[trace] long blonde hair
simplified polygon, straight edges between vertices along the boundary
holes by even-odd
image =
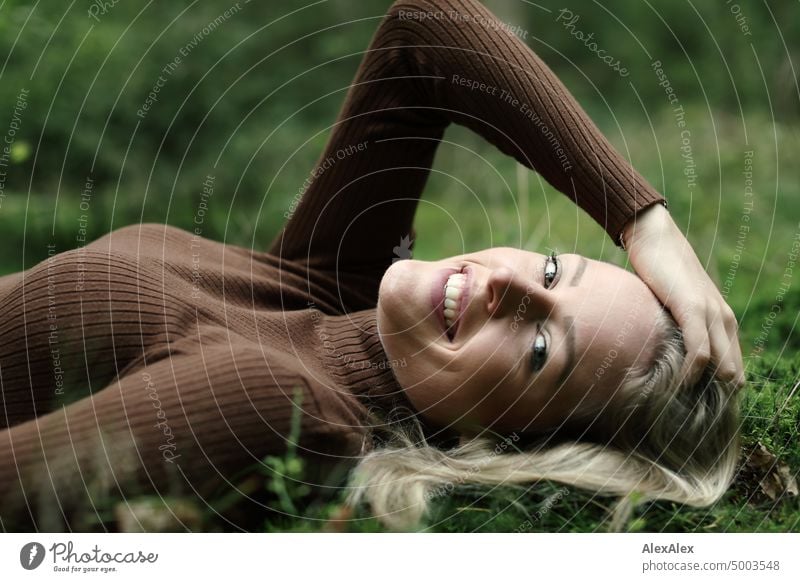
[[[739,453],[739,408],[735,388],[716,380],[710,367],[696,385],[682,386],[678,375],[685,358],[681,331],[665,310],[656,325],[663,333],[653,364],[647,369],[630,370],[620,392],[622,404],[596,416],[580,436],[572,435],[553,444],[553,435],[539,435],[527,444],[517,433],[501,439],[480,435],[445,451],[426,442],[421,423],[412,415],[407,422],[384,424],[389,443],[362,456],[351,474],[347,504],[353,507],[366,500],[372,514],[388,529],[400,531],[418,529],[432,499],[463,484],[506,485],[551,480],[601,494],[621,497],[612,511],[610,529],[617,532],[624,526],[635,504],[650,500],[670,500],[696,507],[711,505],[727,490],[735,471]],[[584,413],[580,418],[582,423],[589,417]]]

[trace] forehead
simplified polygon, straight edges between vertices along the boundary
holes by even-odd
[[[614,330],[626,323],[631,323],[628,327],[648,331],[661,309],[661,304],[646,284],[635,274],[615,265],[572,254],[561,256],[563,293],[566,315],[572,315],[585,329],[601,335]]]
[[[634,274],[609,264],[596,261],[588,260],[581,285],[572,290],[574,297],[567,309],[574,310],[576,348],[579,362],[568,384],[579,384],[585,389],[588,385],[596,384],[616,387],[627,369],[633,366],[646,365],[652,360],[655,345],[662,335],[656,328],[662,311],[660,302],[641,279]]]
[[[580,275],[580,284],[571,289],[581,298],[581,309],[587,317],[594,315],[610,321],[610,328],[622,325],[623,319],[637,318],[632,324],[636,329],[650,330],[663,309],[662,304],[648,286],[638,275],[615,265],[572,255],[569,264],[573,271],[583,271]],[[563,274],[569,279],[571,274],[565,265]],[[585,263],[583,267],[577,266],[581,262]],[[562,263],[567,263],[568,259],[564,259]],[[574,283],[574,275],[570,283]],[[595,321],[590,317],[590,323]]]

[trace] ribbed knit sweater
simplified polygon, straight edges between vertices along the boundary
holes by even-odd
[[[293,412],[300,421],[297,452],[320,467],[354,461],[373,448],[369,409],[386,412],[398,406],[414,413],[391,369],[404,362],[388,362],[377,333],[375,315],[379,283],[401,239],[413,232],[413,217],[441,136],[451,121],[469,127],[567,194],[615,239],[638,210],[664,199],[613,149],[546,65],[484,7],[473,0],[398,0],[382,20],[362,60],[324,152],[309,177],[304,195],[266,253],[212,241],[169,225],[148,224],[119,228],[81,248],[53,255],[27,271],[0,278],[0,382],[3,410],[0,420],[0,512],[1,528],[56,529],[69,526],[74,508],[93,509],[97,490],[120,494],[189,492],[201,498],[237,483],[237,476],[269,455],[282,455],[289,447]],[[431,439],[453,437],[427,426]]]

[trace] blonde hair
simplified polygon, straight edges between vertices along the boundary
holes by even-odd
[[[713,377],[713,369],[707,369],[699,383],[691,386],[680,385],[679,372],[684,360],[684,347],[681,333],[671,316],[665,310],[656,325],[663,335],[650,368],[630,370],[620,390],[620,405],[594,415],[581,411],[580,424],[593,417],[581,434],[553,443],[555,434],[539,435],[528,443],[515,433],[500,440],[482,434],[445,451],[427,443],[420,422],[413,415],[405,423],[387,423],[388,445],[369,452],[361,458],[351,474],[347,502],[352,508],[365,501],[373,514],[390,531],[418,529],[432,499],[463,484],[508,485],[551,480],[604,495],[621,496],[611,513],[610,530],[621,530],[635,505],[648,500],[669,500],[697,507],[710,505],[722,496],[733,478],[739,454],[739,418],[736,390]]]

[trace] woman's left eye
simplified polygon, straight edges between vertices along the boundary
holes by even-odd
[[[558,266],[557,255],[554,253],[546,258],[544,273],[544,287],[549,289],[557,277],[559,268]]]
[[[547,344],[544,335],[538,330],[531,353],[531,363],[534,371],[538,371],[542,369],[546,361],[547,353]]]

